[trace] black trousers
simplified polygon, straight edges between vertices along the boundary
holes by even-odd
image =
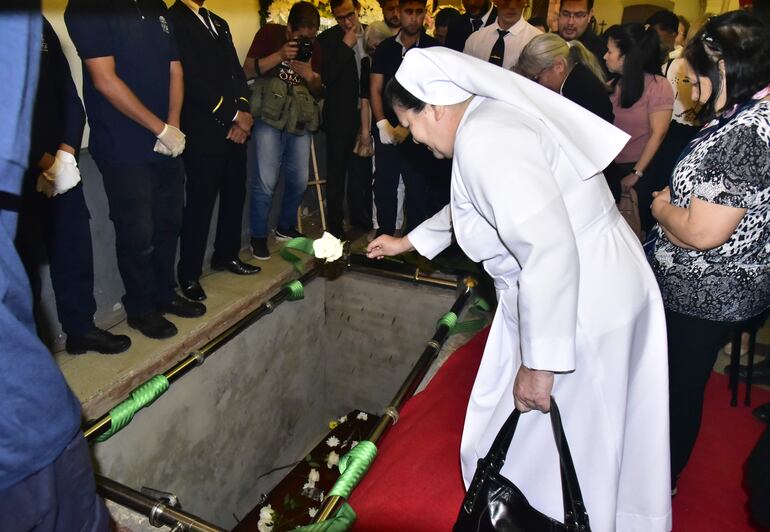
[[[115,226],[118,266],[126,291],[123,301],[127,314],[133,316],[155,311],[159,305],[168,303],[173,299],[175,287],[174,265],[182,217],[184,179],[181,161],[169,158],[158,162],[135,164],[96,161],[102,174],[110,211],[110,216]]]
[[[199,154],[192,150],[184,153],[183,158],[186,177],[186,195],[180,241],[180,258],[177,270],[179,280],[194,281],[200,278],[207,243],[211,218],[217,196],[219,196],[219,208],[213,260],[229,261],[237,258],[241,245],[242,219],[246,190],[246,147],[228,141],[226,151],[220,154]]]
[[[702,319],[666,310],[668,343],[671,462],[672,487],[687,463],[695,444],[701,423],[705,388],[720,349],[728,340],[734,324]]]
[[[427,181],[424,173],[427,161],[426,154],[420,152],[424,150],[430,156],[425,147],[414,143],[410,136],[400,145],[387,145],[380,142],[379,132],[374,128],[375,151],[374,198],[377,209],[378,234],[394,235],[395,229],[395,222],[397,214],[397,189],[400,175],[403,180],[405,188],[404,208],[405,212],[404,235],[412,230],[428,217],[426,205],[427,193]]]
[[[348,174],[353,156],[353,150],[356,138],[357,128],[345,127],[336,127],[327,124],[326,147],[327,166],[326,179],[326,200],[328,216],[328,226],[331,233],[341,238],[343,231],[344,207],[346,186],[346,177],[350,179]]]
[[[348,169],[347,198],[349,213],[349,219],[352,226],[368,231],[372,226],[373,169],[372,162],[372,157],[362,157],[352,154]]]
[[[58,316],[64,332],[70,336],[79,336],[94,329],[93,316],[96,310],[96,304],[93,293],[94,283],[94,274],[92,244],[89,221],[90,215],[85,201],[82,183],[65,193],[49,198],[35,190],[38,172],[28,172],[23,185],[18,227],[15,243],[30,280],[34,296],[35,314],[39,317],[41,313],[39,308],[41,287],[39,267],[47,261],[50,265],[50,272]]]

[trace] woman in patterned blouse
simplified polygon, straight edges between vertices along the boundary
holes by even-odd
[[[700,425],[704,390],[719,349],[725,342],[734,324],[760,314],[770,306],[770,95],[770,30],[749,13],[737,11],[711,18],[685,49],[694,101],[701,104],[700,117],[706,125],[681,154],[672,176],[670,186],[655,194],[651,210],[658,221],[652,263],[665,302],[668,331],[672,486],[686,464],[696,439]]]

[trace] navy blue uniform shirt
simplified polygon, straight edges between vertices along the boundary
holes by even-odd
[[[65,21],[70,35],[82,60],[110,56],[114,57],[116,73],[146,107],[165,122],[168,114],[170,73],[170,62],[180,60],[166,6],[162,0],[70,0],[65,12]],[[153,152],[156,139],[152,132],[126,116],[110,104],[108,100],[97,91],[85,66],[83,70],[84,97],[89,124],[91,128],[89,147],[91,154],[97,161],[134,163],[140,164],[168,160],[167,156]]]
[[[372,74],[383,74],[383,91],[389,80],[394,77],[402,61],[405,54],[402,44],[397,39],[399,34],[382,41],[376,50],[372,61],[371,70]],[[438,45],[438,42],[423,31],[420,36],[418,41],[409,49],[416,48],[426,48]],[[397,126],[399,123],[395,113],[390,106],[389,102],[385,101],[383,93],[383,108],[385,116],[393,126]]]

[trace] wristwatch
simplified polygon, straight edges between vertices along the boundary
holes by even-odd
[[[633,168],[631,172],[639,178],[642,178],[643,176],[643,172],[638,170],[635,168]]]

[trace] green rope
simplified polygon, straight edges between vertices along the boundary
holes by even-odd
[[[473,332],[480,330],[485,326],[488,320],[485,315],[492,309],[489,303],[484,298],[477,298],[469,309],[469,313],[482,317],[476,319],[468,320],[458,323],[458,317],[454,312],[449,312],[443,316],[437,323],[437,327],[444,325],[448,326],[450,336],[458,333]]]
[[[295,528],[295,531],[306,532],[343,532],[349,530],[352,526],[356,519],[356,515],[354,510],[348,503],[344,503],[333,518],[321,522]]]
[[[338,496],[347,499],[369,469],[377,454],[376,445],[370,441],[364,440],[339,459],[339,469],[341,474],[326,497]],[[353,509],[348,503],[344,503],[334,518],[325,521],[294,529],[303,532],[342,532],[348,530],[356,519],[356,515]]]
[[[291,301],[299,300],[304,298],[304,288],[302,283],[298,280],[293,280],[282,287],[288,290],[289,294],[288,296],[288,300]]]
[[[353,449],[340,458],[339,467],[341,474],[328,494],[330,496],[338,496],[347,499],[369,469],[377,453],[377,448],[375,444],[367,440],[359,442]]]
[[[437,328],[444,324],[450,331],[455,327],[457,323],[458,317],[455,313],[450,311],[444,315],[439,319],[437,323]]]
[[[129,398],[120,403],[110,410],[111,425],[109,430],[96,438],[97,443],[108,439],[127,425],[138,411],[152,403],[169,388],[169,383],[167,379],[164,375],[156,375],[132,391]]]
[[[304,267],[302,259],[298,256],[294,254],[294,251],[299,251],[310,256],[314,256],[313,245],[314,239],[303,237],[299,237],[290,240],[285,243],[280,252],[281,257],[292,264],[295,270],[300,273],[304,273]]]

